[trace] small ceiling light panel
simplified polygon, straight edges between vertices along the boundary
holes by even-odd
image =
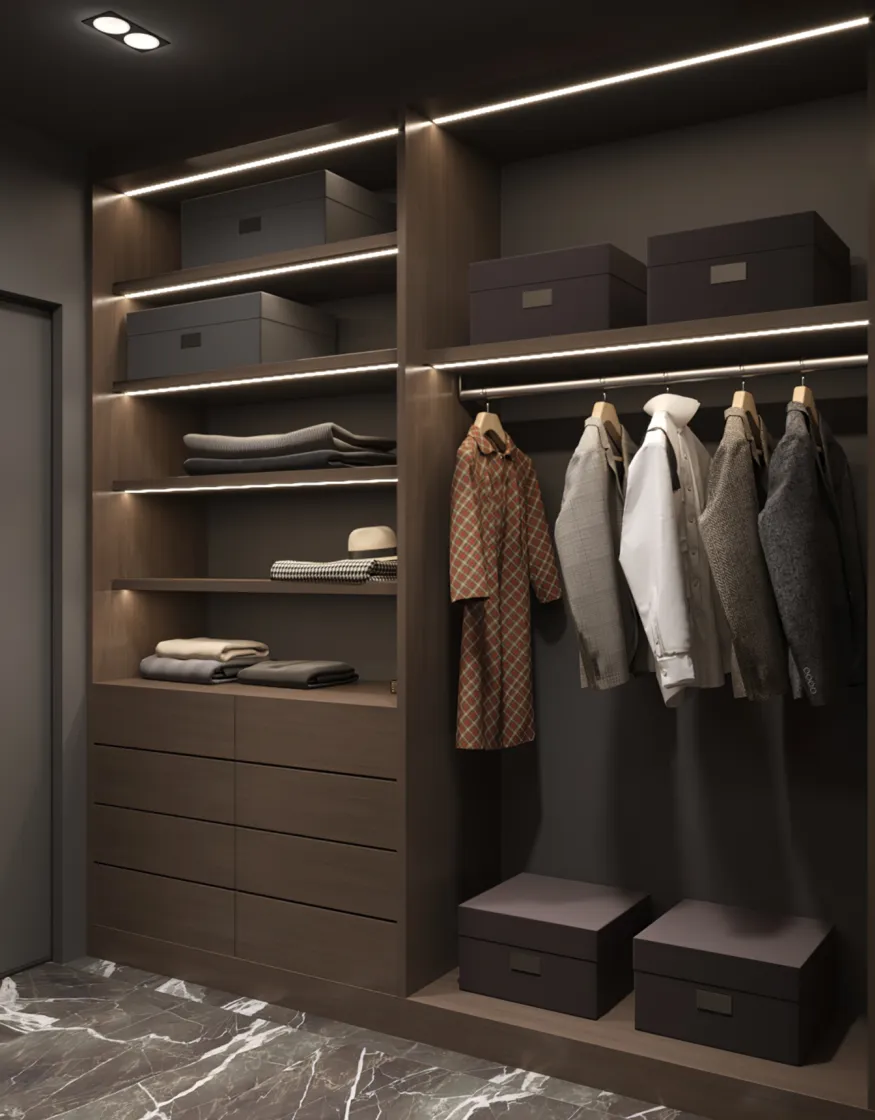
[[[168,41],[110,10],[82,21],[95,30],[140,53],[147,53],[169,45]]]

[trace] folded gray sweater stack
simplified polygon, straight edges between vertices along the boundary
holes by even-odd
[[[264,643],[247,640],[233,640],[202,638],[188,639],[171,639],[158,643],[155,653],[141,661],[140,674],[147,679],[199,684],[220,684],[236,680],[240,671],[264,661],[269,657],[269,649]]]
[[[230,436],[192,433],[184,437],[185,446],[192,455],[183,463],[187,473],[195,475],[359,466],[390,465],[396,463],[396,442],[394,438],[357,435],[333,423],[327,422],[288,433],[251,436]]]

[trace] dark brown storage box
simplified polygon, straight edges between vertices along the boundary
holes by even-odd
[[[632,990],[632,938],[650,919],[649,897],[611,887],[522,873],[459,907],[459,929],[460,989],[586,1018],[598,1018]]]
[[[850,249],[814,211],[650,237],[648,243],[648,321],[652,323],[726,316],[843,302],[850,298]]]
[[[469,269],[470,337],[473,344],[607,329],[643,324],[646,320],[646,266],[609,243],[503,258],[471,264]]]
[[[814,919],[769,915],[698,901],[681,902],[634,939],[636,1029],[794,1065],[803,1065],[817,1036],[829,1022],[834,997],[833,936],[830,927]]]

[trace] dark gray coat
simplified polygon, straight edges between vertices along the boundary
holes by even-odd
[[[834,701],[840,687],[862,683],[864,673],[865,598],[862,560],[850,471],[844,454],[821,415],[818,427],[823,453],[818,452],[810,416],[803,405],[792,402],[787,406],[786,430],[770,462],[768,498],[759,518],[760,536],[783,627],[790,649],[795,695],[807,695],[812,704],[821,705]]]

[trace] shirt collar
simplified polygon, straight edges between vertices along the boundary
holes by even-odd
[[[507,445],[504,453],[500,453],[498,449],[491,439],[478,428],[476,424],[472,424],[469,430],[469,435],[474,441],[479,450],[484,454],[503,454],[503,457],[509,457],[515,449],[515,445],[509,433],[506,432],[507,440]]]

